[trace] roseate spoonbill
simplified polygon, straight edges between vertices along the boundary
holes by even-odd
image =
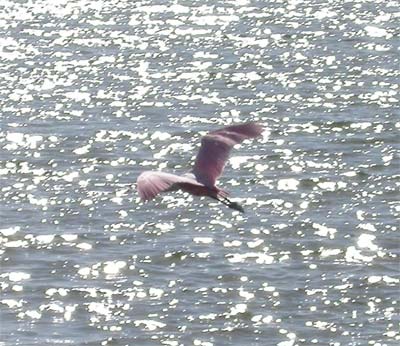
[[[254,122],[230,126],[211,132],[202,138],[201,146],[196,158],[194,166],[191,172],[180,176],[168,173],[156,171],[146,171],[140,174],[137,180],[137,188],[140,198],[144,201],[151,200],[161,192],[170,191],[182,190],[196,196],[208,196],[221,202],[231,208],[241,212],[245,212],[241,205],[228,199],[228,193],[215,185],[217,179],[221,174],[228,159],[230,151],[234,145],[242,142],[243,140],[260,136],[263,131],[263,127],[259,124]]]

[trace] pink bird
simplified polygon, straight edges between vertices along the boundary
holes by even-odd
[[[151,200],[161,192],[182,190],[196,196],[208,196],[221,202],[231,208],[243,212],[245,212],[241,205],[228,199],[228,193],[215,185],[217,179],[221,174],[228,159],[230,152],[234,145],[242,142],[243,140],[260,136],[263,131],[262,125],[252,122],[243,124],[230,126],[209,133],[201,139],[201,146],[196,158],[194,166],[191,172],[180,176],[173,174],[156,171],[146,171],[140,174],[137,180],[137,188],[140,198],[144,201]]]

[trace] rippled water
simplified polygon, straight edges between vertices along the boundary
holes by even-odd
[[[0,150],[0,233],[1,345],[241,345],[397,345],[399,341],[399,133],[400,127],[399,94],[399,1],[251,1],[62,1],[3,1],[0,6]],[[134,185],[139,172],[150,169],[183,172],[190,169],[202,134],[227,124],[250,120],[262,122],[266,129],[262,140],[249,141],[236,149],[219,184],[231,192],[232,199],[243,204],[247,212],[242,215],[210,200],[177,193],[166,194],[146,204],[140,203]]]

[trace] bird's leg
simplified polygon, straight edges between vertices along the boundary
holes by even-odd
[[[224,199],[227,203],[228,204],[224,203],[225,204],[230,208],[241,212],[242,213],[244,213],[244,209],[243,208],[239,203],[231,201],[227,198],[225,196],[225,199]]]
[[[230,201],[227,197],[222,197],[221,195],[221,199],[216,196],[212,196],[210,197],[219,201],[230,208],[241,212],[244,213],[244,209],[243,208],[239,203]]]

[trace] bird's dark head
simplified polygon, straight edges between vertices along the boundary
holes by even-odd
[[[243,213],[245,212],[243,208],[239,203],[235,202],[230,202],[228,205],[229,208],[236,210]]]

